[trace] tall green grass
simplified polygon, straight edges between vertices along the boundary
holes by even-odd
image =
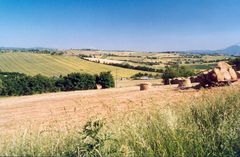
[[[31,133],[25,132],[19,136],[1,141],[0,150],[0,155],[30,156],[139,156],[188,157],[196,156],[200,157],[211,156],[221,157],[226,156],[240,156],[240,91],[233,91],[227,94],[202,97],[182,106],[181,108],[174,108],[168,107],[161,109],[153,105],[150,109],[133,112],[121,116],[110,123],[97,120],[88,122],[83,129],[71,129],[60,132],[37,132]]]
[[[134,116],[133,120],[129,123],[123,124],[117,133],[118,145],[121,149],[119,150],[120,156],[167,156],[171,157],[174,156],[199,156],[203,157],[210,156],[240,156],[240,98],[239,93],[231,93],[234,95],[225,96],[219,96],[216,98],[204,98],[199,102],[193,102],[192,106],[182,111],[176,111],[169,109],[163,113],[159,110],[154,110],[151,114],[146,116],[142,113]]]

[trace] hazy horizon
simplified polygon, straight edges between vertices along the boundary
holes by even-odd
[[[0,47],[23,47],[27,48],[36,47],[40,47],[64,49],[80,49],[85,48],[109,50],[155,51],[175,51],[198,50],[215,50],[224,48],[240,42],[240,31],[239,29],[240,23],[238,19],[240,16],[240,11],[238,7],[240,5],[240,1],[234,0],[224,1],[226,0],[170,0],[120,0],[78,0],[60,0],[56,1],[52,0],[0,0]]]

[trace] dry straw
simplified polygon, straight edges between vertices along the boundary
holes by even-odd
[[[140,85],[140,89],[141,91],[150,89],[152,85],[153,84],[147,82],[145,83],[141,83]]]

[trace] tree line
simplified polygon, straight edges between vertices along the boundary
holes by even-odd
[[[143,78],[141,77],[146,77],[150,79],[160,79],[161,78],[161,74],[160,73],[154,74],[148,73],[144,73],[138,72],[140,73],[137,73],[131,76],[131,79],[133,79],[137,80]]]
[[[163,69],[157,69],[145,66],[134,66],[127,63],[128,64],[124,64],[110,63],[105,63],[105,64],[119,67],[131,69],[144,71],[153,72],[157,72],[162,73],[163,71]]]
[[[103,88],[110,88],[115,86],[113,77],[111,73],[109,72],[102,72],[98,75],[93,75],[85,73],[72,73],[65,76],[53,77],[47,77],[42,75],[30,76],[25,74],[14,72],[0,72],[0,95],[5,96],[12,96],[29,95],[49,92],[66,91],[83,90],[94,89],[96,88],[96,84],[100,84]]]
[[[162,78],[164,82],[164,84],[167,84],[168,80],[171,79],[179,77],[185,77],[194,76],[195,74],[194,70],[190,68],[184,66],[174,65],[172,66],[166,66],[165,69],[164,74],[163,72]]]
[[[232,59],[229,61],[229,64],[233,65],[234,69],[238,71],[240,70],[240,57],[236,57],[238,58]]]

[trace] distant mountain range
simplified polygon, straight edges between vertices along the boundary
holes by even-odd
[[[240,44],[236,44],[231,46],[230,46],[226,48],[217,50],[191,50],[186,52],[188,52],[192,53],[205,54],[218,54],[231,55],[240,56]]]
[[[174,51],[172,52],[185,53],[204,54],[218,54],[229,55],[240,56],[240,43],[233,45],[223,49],[215,50],[196,50],[180,51]],[[28,50],[28,51],[35,50],[43,50],[56,51],[59,49],[49,48],[40,47],[26,48],[10,47],[0,47],[0,50],[23,50],[21,51]],[[113,51],[119,52],[123,52],[126,50],[115,50]],[[87,50],[91,51],[95,49],[78,49],[81,50]],[[129,51],[127,52],[135,52],[133,51],[127,50]],[[103,50],[106,51],[111,51],[109,50]],[[170,52],[172,51],[168,51],[166,52]],[[78,50],[77,48],[76,50]]]

